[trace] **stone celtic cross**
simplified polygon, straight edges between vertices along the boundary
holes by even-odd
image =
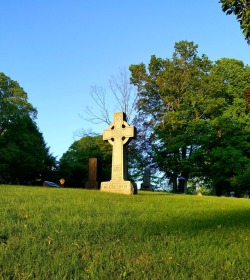
[[[125,114],[122,112],[115,112],[114,115],[114,121],[108,128],[103,131],[103,139],[109,142],[113,146],[112,157],[112,161],[111,182],[103,182],[101,185],[101,191],[119,192],[126,193],[131,191],[131,181],[125,181],[127,178],[126,150],[125,145],[134,135],[134,127],[127,124]]]

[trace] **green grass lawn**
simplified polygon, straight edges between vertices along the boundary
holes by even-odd
[[[172,195],[164,193],[140,192],[134,196],[104,193],[95,190],[10,186],[0,185],[0,279],[59,279],[186,279],[250,279],[250,200],[233,198],[180,195]]]

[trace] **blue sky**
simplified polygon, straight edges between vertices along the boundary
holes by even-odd
[[[106,87],[111,76],[117,74],[120,68],[128,68],[130,64],[148,63],[151,55],[164,58],[171,58],[174,50],[174,43],[183,40],[192,41],[199,46],[198,50],[200,54],[205,54],[213,61],[225,57],[239,59],[250,66],[249,47],[244,39],[238,23],[233,15],[227,16],[221,10],[221,6],[217,0],[156,0],[152,1],[146,0],[38,0],[9,0],[1,2],[0,21],[1,30],[0,43],[0,71],[19,83],[22,88],[27,92],[29,100],[38,111],[37,123],[52,154],[59,159],[75,140],[79,139],[74,136],[76,132],[82,129],[100,133],[108,126],[104,124],[94,125],[82,119],[79,115],[84,115],[84,109],[86,105],[93,106],[93,111],[97,109],[90,96],[90,88],[94,85]]]

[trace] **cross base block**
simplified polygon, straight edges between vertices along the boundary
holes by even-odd
[[[105,192],[118,193],[122,194],[133,195],[134,191],[134,187],[132,182],[128,181],[123,181],[125,180],[120,181],[110,180],[112,181],[102,182],[101,185],[100,191]]]

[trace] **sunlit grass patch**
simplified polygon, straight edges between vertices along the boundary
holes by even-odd
[[[250,200],[244,199],[190,196],[184,195],[172,195],[164,193],[139,192],[138,196],[126,196],[117,194],[101,193],[95,190],[42,188],[34,187],[0,186],[0,279],[182,279],[248,279],[250,272],[249,264],[250,260]]]

